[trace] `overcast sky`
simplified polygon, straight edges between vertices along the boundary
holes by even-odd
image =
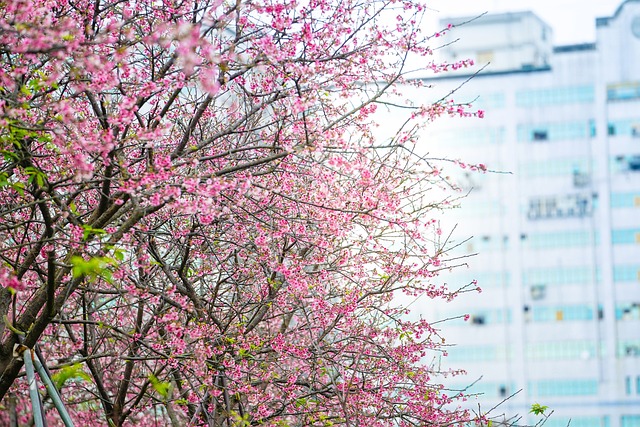
[[[432,12],[434,26],[440,18],[452,16],[465,16],[479,14],[485,12],[494,13],[524,11],[529,10],[535,13],[553,28],[555,45],[575,44],[595,41],[595,17],[612,16],[623,0],[429,0],[428,5],[436,12]]]

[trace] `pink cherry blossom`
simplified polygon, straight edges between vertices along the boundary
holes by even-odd
[[[405,59],[419,57],[426,75],[472,66],[470,59],[444,65],[433,61],[429,36],[420,27],[428,5],[409,1],[224,1],[5,0],[0,7],[0,145],[4,156],[0,164],[0,254],[0,319],[0,424],[7,426],[12,415],[24,426],[32,413],[20,359],[12,357],[19,331],[26,347],[39,347],[51,371],[63,380],[60,391],[77,426],[234,425],[377,426],[458,425],[484,421],[484,416],[461,409],[464,394],[443,392],[442,375],[462,374],[458,366],[432,367],[429,362],[446,351],[436,329],[426,320],[415,320],[397,298],[401,294],[447,302],[459,293],[437,275],[450,267],[446,247],[434,246],[433,237],[442,235],[434,211],[451,202],[430,190],[451,185],[442,174],[444,160],[424,162],[415,130],[441,116],[482,117],[485,112],[447,100],[403,109],[410,126],[399,127],[391,141],[379,141],[374,130],[383,123],[389,97],[402,97],[403,90],[425,87],[423,82],[408,79]],[[47,425],[62,425],[54,410],[46,404]],[[487,171],[487,166],[458,163],[459,167]]]

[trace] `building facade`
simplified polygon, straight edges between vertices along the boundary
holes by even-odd
[[[519,391],[495,411],[525,415],[520,423],[534,423],[541,418],[526,414],[532,402],[546,405],[555,411],[546,426],[563,427],[571,419],[571,427],[640,427],[640,0],[625,0],[613,16],[596,19],[597,35],[595,43],[553,47],[551,28],[530,12],[444,20],[442,25],[455,24],[444,43],[459,39],[441,50],[445,59],[475,58],[476,68],[429,80],[430,92],[440,96],[461,85],[449,98],[486,110],[485,119],[441,119],[425,132],[423,143],[429,153],[485,164],[494,172],[466,174],[452,163],[451,171],[467,195],[460,208],[446,213],[449,228],[456,221],[454,257],[462,257],[458,263],[467,265],[439,278],[455,288],[477,279],[483,293],[463,295],[450,304],[422,307],[426,317],[444,319],[468,312],[469,320],[455,320],[442,323],[443,334],[452,345],[442,363],[447,367],[464,367],[469,375],[450,379],[452,389],[462,389],[482,376],[467,392],[484,393],[478,400],[484,410]],[[464,85],[471,73],[483,69]]]

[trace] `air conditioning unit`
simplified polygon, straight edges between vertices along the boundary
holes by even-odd
[[[535,285],[531,286],[530,291],[532,301],[533,300],[541,300],[545,298],[546,294],[546,285]]]
[[[486,320],[485,316],[481,315],[475,315],[471,317],[471,323],[475,325],[482,325],[486,324]]]
[[[629,170],[634,171],[640,171],[640,155],[635,155],[627,158],[627,163]]]
[[[573,173],[573,186],[577,188],[582,188],[588,186],[591,182],[591,178],[590,174],[579,172],[577,172],[577,171]]]

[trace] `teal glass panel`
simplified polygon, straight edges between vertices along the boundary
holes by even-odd
[[[523,282],[526,286],[542,284],[558,285],[567,284],[573,284],[590,283],[594,280],[599,281],[599,275],[597,271],[594,279],[593,267],[585,266],[578,267],[566,267],[546,268],[530,269],[523,272]]]
[[[586,321],[594,319],[594,309],[589,306],[583,305],[568,305],[566,306],[535,306],[531,308],[532,313],[531,316],[532,320],[536,322],[563,321]]]
[[[609,121],[608,125],[608,137],[625,136],[640,137],[640,119],[626,119],[622,120]]]
[[[580,103],[586,103],[593,102],[595,98],[595,91],[593,86],[573,86],[569,87],[559,87],[530,90],[524,90],[516,92],[516,105],[519,107],[536,107]]]
[[[627,208],[640,207],[640,193],[611,193],[610,203],[612,208]]]
[[[608,417],[587,417],[583,416],[569,417],[556,417],[554,413],[554,415],[546,420],[544,424],[545,427],[565,427],[569,426],[574,427],[608,427],[609,423],[608,421]]]
[[[614,282],[636,282],[640,281],[640,265],[614,265],[613,270]]]
[[[640,228],[633,229],[616,229],[612,230],[612,244],[634,244],[640,242]]]
[[[546,380],[531,382],[528,383],[529,394],[541,397],[554,396],[578,396],[597,395],[598,391],[598,384],[597,380],[581,380],[573,379],[571,380]]]
[[[544,342],[529,344],[526,347],[526,357],[531,360],[560,360],[583,359],[596,356],[597,348],[596,343],[589,341],[561,341],[559,342]]]
[[[518,171],[521,176],[531,178],[538,177],[564,175],[571,176],[575,173],[586,173],[592,169],[591,162],[586,158],[568,158],[564,159],[551,159],[544,161],[537,162],[521,163]]]
[[[577,122],[572,122],[552,123],[533,125],[519,125],[517,128],[517,139],[521,142],[537,142],[561,140],[586,139],[590,138],[591,130],[589,121],[581,121]]]
[[[621,427],[640,427],[640,415],[623,415],[621,418]]]
[[[566,231],[568,232],[544,233],[540,233],[528,234],[526,239],[522,240],[523,246],[530,249],[545,249],[571,247],[586,246],[593,244],[597,244],[599,241],[599,235],[590,231]]]
[[[507,351],[505,346],[489,345],[482,345],[478,346],[454,346],[447,349],[448,356],[446,358],[447,361],[452,362],[492,362],[500,360],[505,361],[507,358]]]

